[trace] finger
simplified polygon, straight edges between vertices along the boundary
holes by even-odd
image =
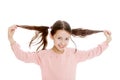
[[[8,29],[13,30],[17,29],[17,26],[15,25],[13,25]]]
[[[111,32],[110,31],[106,31],[107,34],[111,35]]]
[[[109,35],[111,35],[111,32],[107,30],[104,30],[104,34],[105,33]]]

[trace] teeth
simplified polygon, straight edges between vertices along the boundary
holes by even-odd
[[[62,48],[64,47],[59,45],[60,48]]]
[[[62,47],[64,46],[59,46]]]

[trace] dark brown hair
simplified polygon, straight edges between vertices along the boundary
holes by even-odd
[[[30,47],[34,40],[39,39],[38,43],[36,44],[39,44],[38,48],[36,50],[37,52],[39,48],[42,47],[42,50],[46,49],[47,45],[47,41],[48,29],[51,29],[50,34],[51,32],[52,37],[56,32],[58,30],[64,30],[71,34],[73,36],[81,36],[79,37],[83,36],[82,37],[96,33],[100,32],[104,32],[103,31],[97,30],[83,29],[81,28],[71,29],[70,25],[65,21],[63,21],[59,20],[55,22],[51,27],[45,26],[36,26],[22,25],[16,25],[19,27],[24,28],[29,30],[33,30],[38,31],[36,33],[31,40],[29,46]],[[72,39],[73,43],[74,43],[74,42]]]
[[[43,46],[42,49],[43,50],[46,48],[47,44],[47,39],[48,31],[49,27],[45,26],[36,26],[22,25],[16,25],[19,27],[24,28],[30,30],[35,30],[36,32],[34,36],[33,37],[30,42],[29,46],[30,48],[32,43],[33,45],[34,40],[38,39],[39,40],[37,44],[39,44],[38,49],[37,47],[36,51],[42,46]]]

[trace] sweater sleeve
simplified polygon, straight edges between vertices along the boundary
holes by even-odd
[[[22,50],[21,51],[20,45],[15,42],[16,43],[11,44],[11,47],[16,57],[20,60],[27,63],[33,63],[40,64],[40,58],[38,54],[39,53],[31,52],[26,52]]]
[[[103,42],[96,47],[92,49],[84,51],[77,50],[76,57],[77,62],[85,61],[85,60],[93,58],[100,55],[108,46],[108,43],[105,41]]]

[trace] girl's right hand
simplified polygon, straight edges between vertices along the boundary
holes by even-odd
[[[17,28],[17,25],[13,25],[9,27],[8,30],[8,40],[9,40],[11,44],[15,42],[13,38],[14,33]]]

